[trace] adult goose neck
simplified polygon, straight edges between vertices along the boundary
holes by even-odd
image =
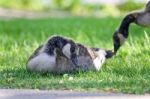
[[[120,26],[118,30],[118,31],[126,37],[128,36],[128,32],[130,24],[134,22],[136,21],[134,20],[136,20],[134,15],[132,14],[128,14],[130,15],[126,15],[122,21]]]

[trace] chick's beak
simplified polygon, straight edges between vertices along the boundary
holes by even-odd
[[[107,50],[106,53],[106,58],[110,58],[116,54],[111,50]]]

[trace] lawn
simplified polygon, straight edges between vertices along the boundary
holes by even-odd
[[[109,17],[105,18],[99,18],[87,17],[89,18],[81,17],[67,17],[65,18],[55,18],[33,19],[0,19],[0,88],[26,88],[43,89],[58,89],[77,90],[100,91],[108,91],[115,92],[132,93],[139,94],[150,93],[150,40],[150,29],[142,28],[133,24],[130,28],[130,36],[126,43],[123,45],[116,56],[106,61],[101,70],[99,71],[77,72],[73,74],[69,74],[59,75],[48,73],[50,74],[43,75],[35,73],[28,73],[26,70],[26,62],[31,53],[51,35],[56,34],[71,38],[78,42],[79,42],[88,46],[105,48],[106,49],[112,49],[112,35],[113,33],[120,23],[121,18],[113,18]]]

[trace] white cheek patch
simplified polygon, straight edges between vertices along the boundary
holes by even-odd
[[[118,35],[120,42],[121,45],[125,42],[126,38],[120,33],[118,33]]]
[[[99,58],[97,56],[96,60],[95,58],[93,62],[96,69],[96,70],[100,70],[101,66],[101,63]]]
[[[70,60],[71,54],[70,50],[71,46],[69,43],[64,46],[62,51],[64,55],[68,57]]]
[[[99,55],[94,59],[94,61],[93,62],[96,69],[96,70],[100,70],[102,66],[106,59],[105,55],[106,57],[106,52],[103,50],[99,50],[97,54]]]

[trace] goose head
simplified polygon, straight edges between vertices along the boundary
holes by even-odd
[[[93,60],[93,63],[96,69],[96,70],[100,70],[100,69],[104,63],[106,59],[110,58],[114,55],[113,51],[109,50],[106,50],[97,48],[93,50],[95,51],[94,52],[96,56]]]
[[[129,27],[131,23],[134,23],[138,25],[143,27],[147,27],[150,26],[150,0],[146,5],[145,10],[140,12],[134,12],[127,15],[126,15],[122,21],[120,26],[117,31],[116,30],[114,34],[113,35],[114,53],[115,55],[119,49],[126,40],[128,37],[129,31]]]
[[[135,18],[134,14],[129,14],[125,16],[121,23],[119,29],[118,27],[118,31],[117,29],[113,35],[113,39],[114,49],[114,53],[115,55],[121,46],[126,40],[128,36],[129,32],[129,27],[131,23],[135,22],[136,19]]]

